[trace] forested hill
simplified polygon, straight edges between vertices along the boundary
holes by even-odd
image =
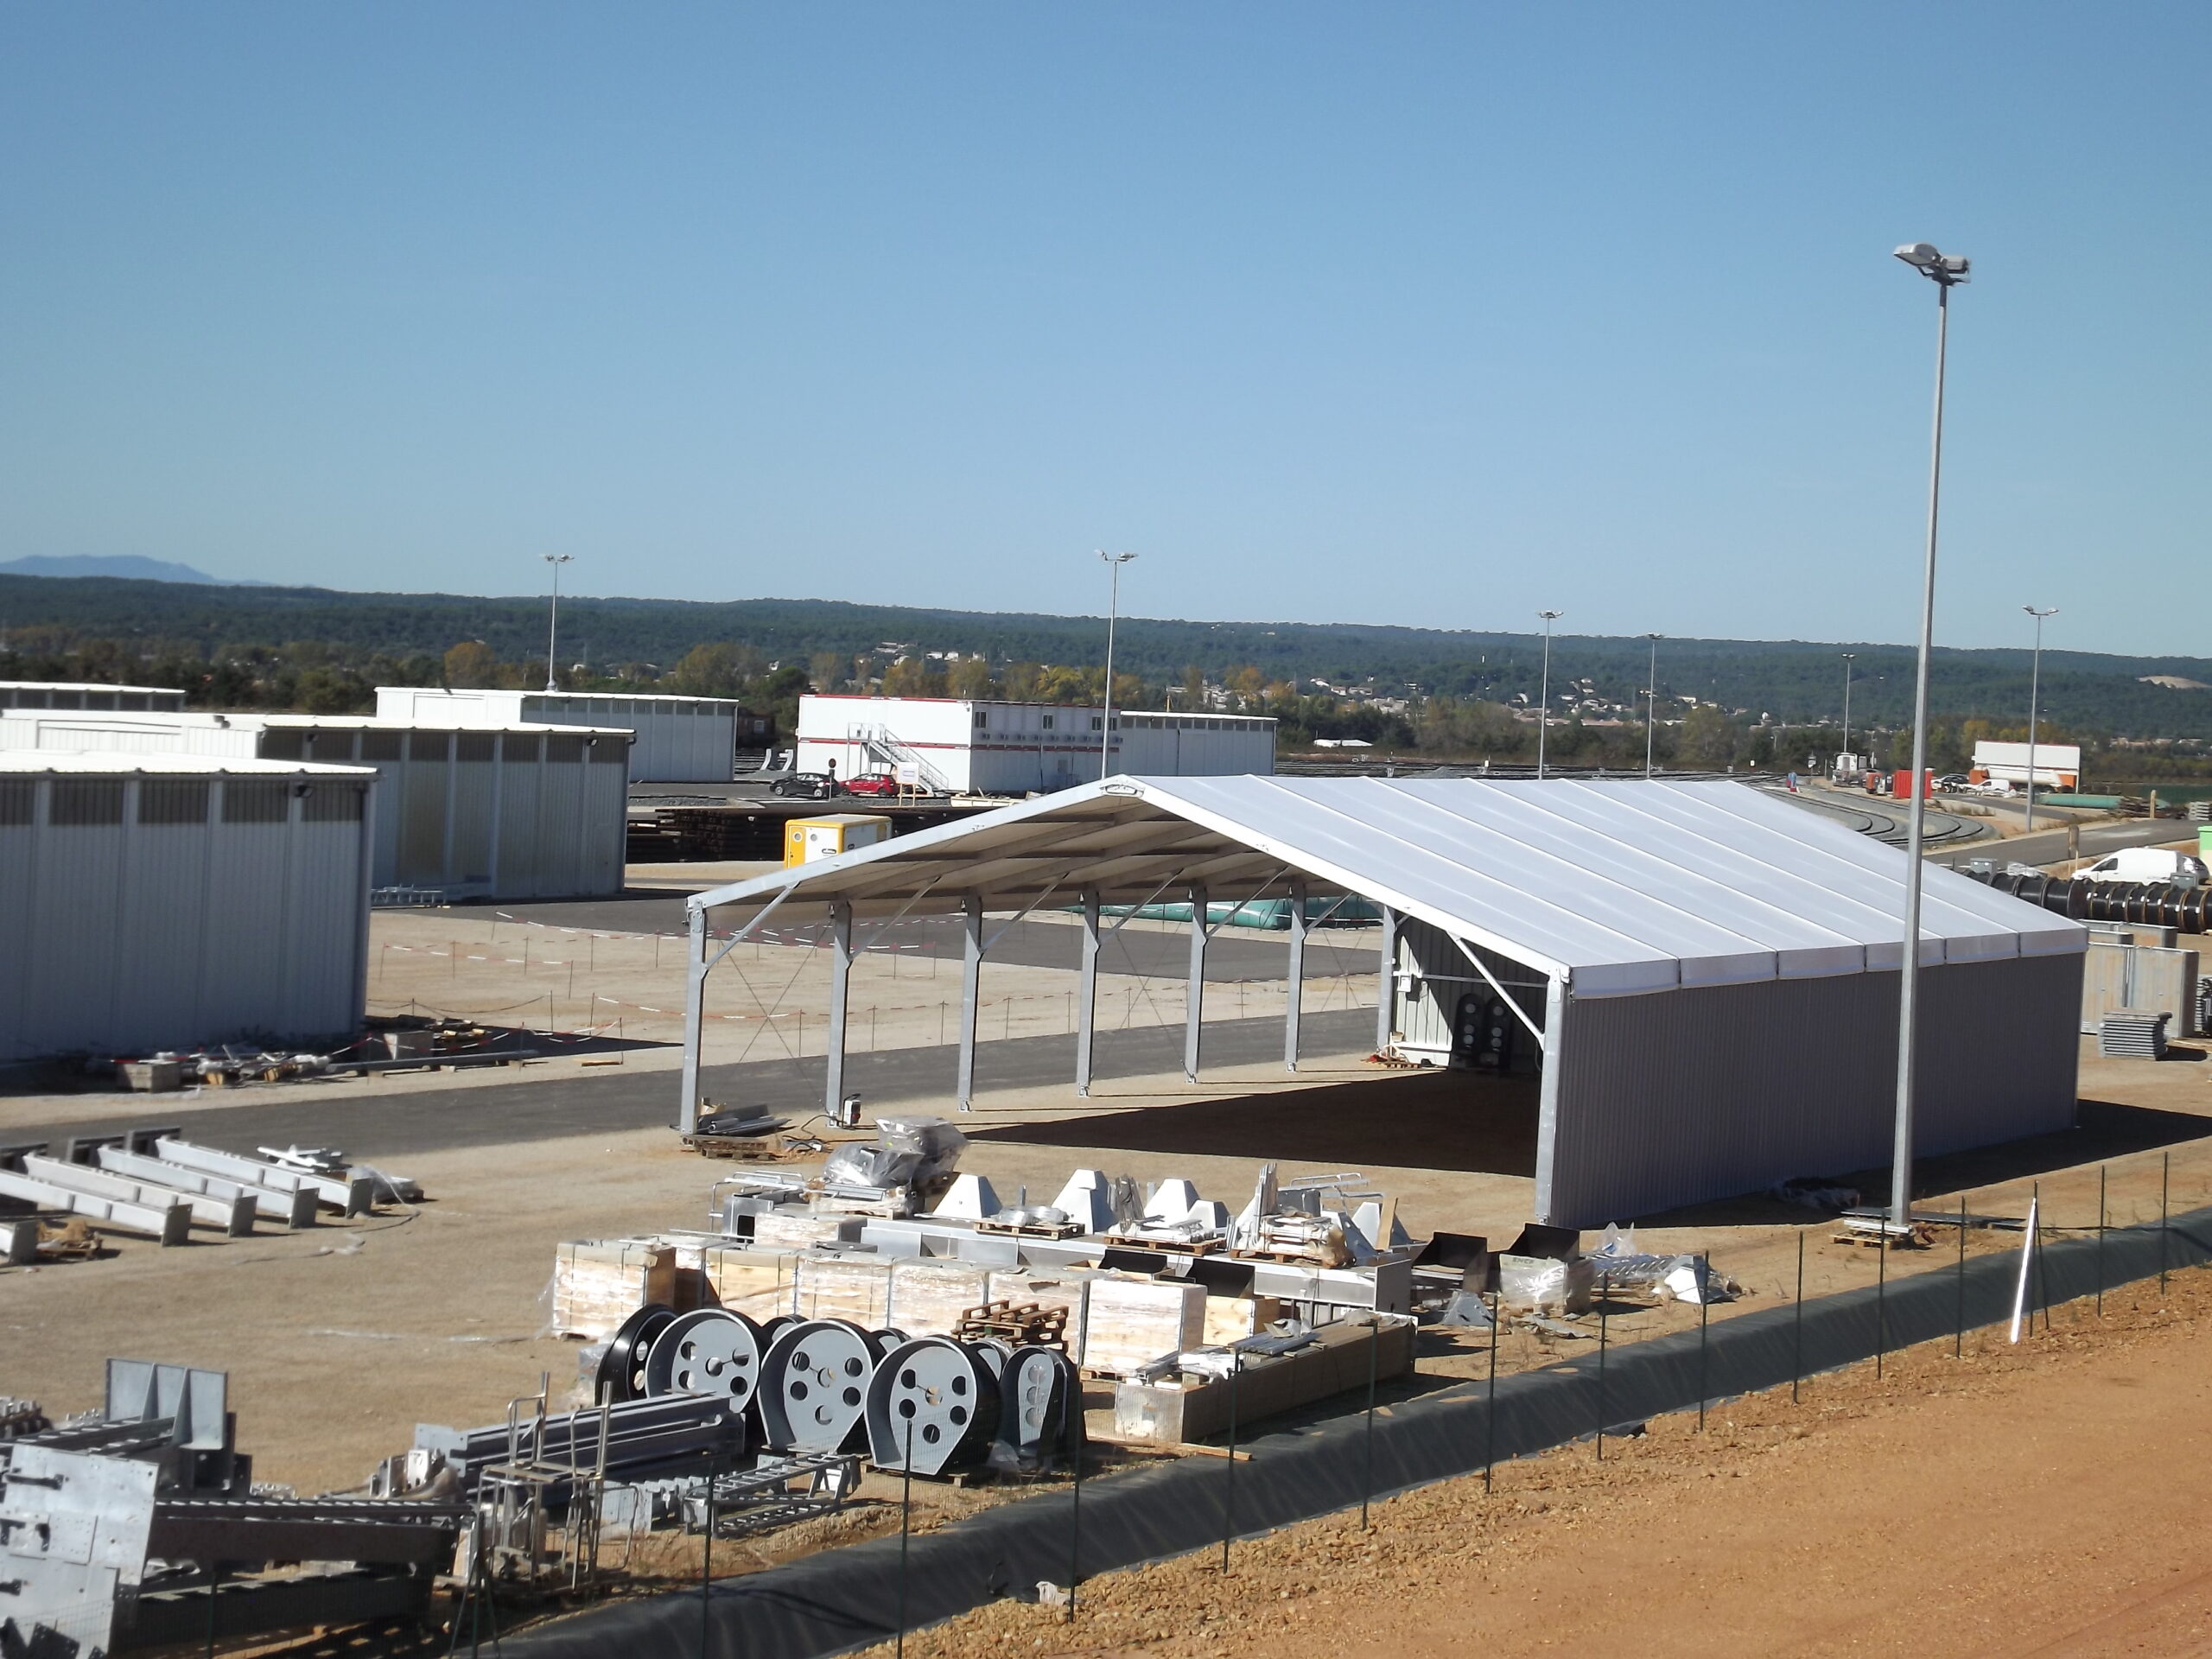
[[[0,575],[0,652],[108,640],[144,661],[166,653],[214,659],[231,649],[312,642],[394,658],[440,655],[461,641],[480,640],[504,659],[543,658],[544,598],[351,593],[315,588],[212,587],[134,580]],[[696,645],[725,640],[802,664],[818,652],[850,656],[894,643],[925,652],[982,652],[994,662],[1095,664],[1103,651],[1103,619],[877,607],[837,601],[766,599],[718,603],[578,597],[562,601],[563,662],[671,667]],[[1268,680],[1319,681],[1375,691],[1504,698],[1536,692],[1541,642],[1533,635],[1358,625],[1191,621],[1124,617],[1117,638],[1117,667],[1154,681],[1178,680],[1193,664],[1212,677],[1249,664]],[[1900,645],[1667,639],[1659,644],[1659,690],[1796,724],[1835,717],[1841,702],[1844,652],[1856,652],[1853,720],[1894,724],[1910,713],[1911,652]],[[2044,657],[2044,706],[2058,725],[2124,736],[2212,736],[2212,690],[2173,690],[2144,683],[2152,675],[2212,684],[2212,658],[2128,657],[2050,650]],[[2018,719],[2027,703],[2027,650],[1938,651],[1932,697],[1938,714]],[[1644,639],[1561,634],[1554,643],[1554,683],[1588,680],[1596,696],[1627,702],[1642,693],[1649,660]]]

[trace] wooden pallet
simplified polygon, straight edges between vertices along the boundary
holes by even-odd
[[[1107,1244],[1134,1249],[1196,1257],[1222,1253],[1226,1248],[1225,1241],[1219,1238],[1185,1241],[1122,1234],[1103,1235]]]
[[[1832,1242],[1867,1249],[1879,1249],[1886,1247],[1893,1250],[1925,1249],[1933,1245],[1933,1230],[1916,1223],[1905,1235],[1885,1230],[1848,1229],[1831,1235]]]
[[[1066,1326],[1069,1307],[997,1301],[965,1310],[957,1320],[954,1334],[962,1342],[995,1338],[1015,1346],[1037,1345],[1066,1351]]]
[[[698,1134],[683,1135],[684,1143],[707,1158],[747,1162],[779,1162],[789,1155],[780,1133],[760,1136],[741,1136]]]
[[[1081,1225],[1072,1222],[1059,1224],[1005,1224],[986,1219],[976,1221],[974,1230],[978,1233],[1049,1241],[1056,1241],[1079,1236],[1084,1231]]]
[[[1349,1258],[1343,1262],[1331,1263],[1307,1254],[1249,1249],[1236,1249],[1229,1253],[1233,1259],[1287,1265],[1315,1269],[1325,1269],[1349,1265]]]

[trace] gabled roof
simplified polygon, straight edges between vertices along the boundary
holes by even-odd
[[[843,899],[862,916],[946,908],[957,895],[979,893],[994,910],[1074,901],[1089,887],[1108,905],[1179,899],[1194,882],[1219,901],[1283,895],[1301,877],[1313,894],[1357,893],[1556,977],[1582,997],[1892,969],[1900,962],[1905,855],[1751,787],[1730,782],[1238,777],[1114,778],[698,895],[695,905],[760,904],[787,893],[783,910]],[[1967,961],[2080,951],[2087,942],[2082,926],[1932,865],[1923,881],[1922,962]]]

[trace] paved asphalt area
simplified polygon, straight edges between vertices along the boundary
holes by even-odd
[[[184,1122],[188,1139],[238,1151],[264,1146],[338,1146],[353,1156],[376,1163],[428,1152],[672,1125],[681,1089],[677,1071],[608,1069],[511,1084],[347,1098],[346,1083],[255,1086],[252,1102],[165,1118],[161,1100],[150,1097],[124,1116],[43,1129],[10,1130],[10,1144],[117,1134],[143,1126]],[[766,1104],[798,1122],[823,1109],[825,1062],[809,1057],[708,1067],[702,1093],[725,1105]],[[956,1084],[957,1048],[950,1046],[848,1055],[845,1088],[862,1094],[865,1112],[897,1101],[950,1095]],[[1076,1039],[1070,1033],[978,1043],[977,1092],[1058,1084],[1071,1084]],[[1101,1078],[1170,1072],[1179,1069],[1183,1033],[1179,1027],[1097,1033],[1094,1072]],[[1204,1058],[1208,1065],[1250,1064],[1281,1057],[1282,1024],[1273,1018],[1206,1022]],[[1307,1014],[1302,1022],[1302,1051],[1314,1057],[1363,1052],[1373,1044],[1372,1008]]]
[[[2000,867],[2014,861],[2040,866],[2063,861],[2069,857],[2067,834],[2063,827],[2052,831],[2041,830],[1995,842],[1985,842],[1932,855],[1934,861],[1956,867],[1980,858],[1995,859]],[[2171,820],[2135,820],[2083,825],[2080,832],[2080,852],[2083,857],[2094,857],[2126,848],[2146,846],[2186,838],[2193,826]]]
[[[618,899],[456,906],[452,914],[468,918],[506,918],[556,927],[681,936],[686,929],[683,893],[631,888]],[[1002,920],[986,917],[987,964],[1075,969],[1079,966],[1080,928],[1058,922],[1019,922],[990,944]],[[1101,949],[1103,971],[1168,980],[1187,977],[1188,931],[1126,928],[1107,935]],[[1209,982],[1282,978],[1287,961],[1287,933],[1224,928],[1215,934],[1208,947],[1206,977]],[[907,918],[875,932],[875,924],[856,922],[856,940],[868,935],[871,945],[957,963],[962,954],[961,922],[955,917]],[[1308,936],[1306,971],[1311,979],[1375,971],[1377,958],[1371,929],[1351,936],[1360,943],[1340,943],[1338,930],[1325,928]],[[772,917],[764,937],[779,944],[826,944],[826,924],[779,927]]]

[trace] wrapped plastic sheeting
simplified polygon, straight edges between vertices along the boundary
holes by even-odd
[[[880,1144],[894,1152],[912,1154],[918,1160],[910,1178],[918,1184],[925,1184],[956,1171],[961,1153],[968,1143],[967,1137],[948,1121],[934,1116],[906,1117],[880,1117],[874,1121]]]
[[[839,1147],[825,1160],[823,1179],[833,1184],[853,1185],[885,1189],[903,1185],[916,1179],[923,1160],[919,1154],[878,1143],[855,1143]]]

